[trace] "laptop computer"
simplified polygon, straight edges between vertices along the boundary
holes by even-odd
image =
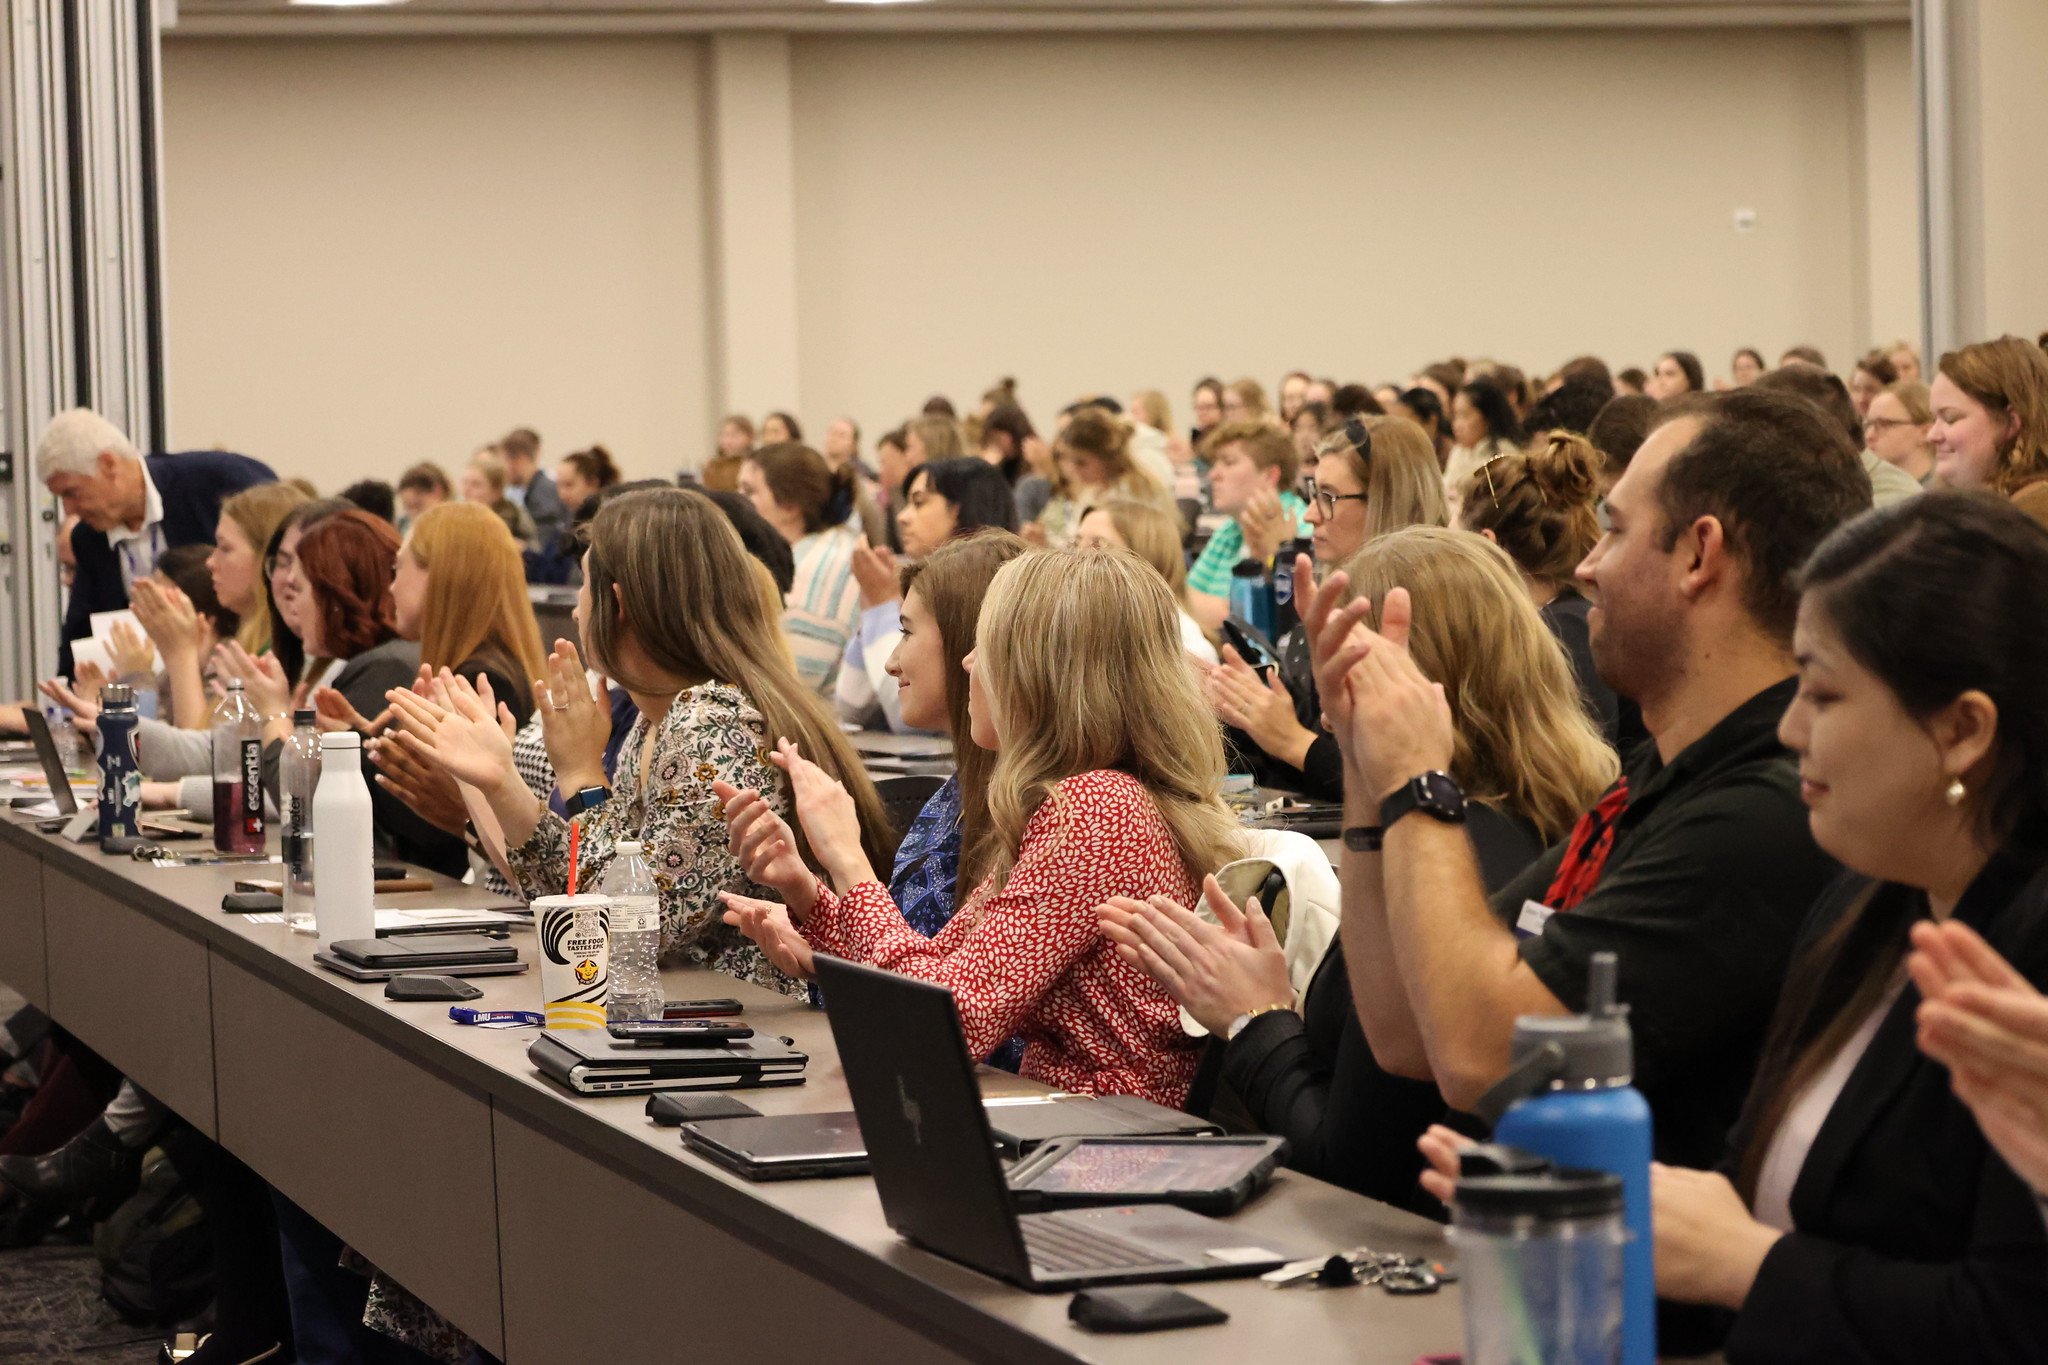
[[[781,1039],[760,1035],[715,1046],[657,1046],[615,1039],[605,1029],[549,1029],[530,1044],[527,1058],[542,1072],[579,1094],[639,1093],[652,1091],[751,1088],[803,1084],[808,1056]]]
[[[831,1004],[828,1016],[889,1226],[933,1252],[1034,1291],[1068,1290],[1097,1284],[1237,1277],[1259,1274],[1301,1257],[1262,1235],[1164,1203],[1019,1214],[1006,1181],[950,991],[932,983],[818,954],[815,960],[820,987]]]

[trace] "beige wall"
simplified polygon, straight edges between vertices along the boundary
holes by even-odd
[[[1376,381],[1453,351],[1546,368],[1583,349],[1646,366],[1662,348],[1691,347],[1718,373],[1734,346],[1816,342],[1835,356],[1914,326],[1911,146],[1887,162],[1880,147],[1911,98],[1904,41],[1859,42],[1846,30],[1721,30],[796,38],[788,44],[794,225],[797,390],[780,398],[814,427],[848,411],[874,433],[940,390],[964,401],[1011,373],[1040,417],[1083,390],[1160,386],[1178,403],[1203,371],[1273,377],[1293,365]],[[702,46],[687,38],[300,42],[172,39],[165,50],[172,429],[178,443],[236,445],[330,486],[430,456],[458,463],[475,443],[518,421],[538,426],[555,452],[601,438],[633,473],[662,473],[702,457],[726,382],[712,348],[751,319],[720,320],[713,222],[773,269],[731,210],[755,167],[732,165],[733,92],[705,87]],[[1754,233],[1733,231],[1736,207],[1758,211]]]
[[[634,472],[673,472],[684,453],[675,436],[707,425],[698,44],[685,40],[582,41],[170,40],[164,48],[170,430],[174,446],[229,445],[330,488],[433,458],[454,472],[476,446],[517,423],[537,427],[553,455],[601,440]]]

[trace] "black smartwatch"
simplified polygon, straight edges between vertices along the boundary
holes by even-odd
[[[1408,814],[1419,811],[1441,822],[1449,824],[1464,823],[1466,819],[1466,801],[1461,788],[1446,772],[1428,771],[1414,778],[1383,801],[1380,810],[1380,826],[1383,831]]]
[[[564,799],[564,811],[568,818],[575,819],[586,811],[603,804],[609,798],[611,790],[598,784],[580,789]]]

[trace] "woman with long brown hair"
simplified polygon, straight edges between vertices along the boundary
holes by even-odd
[[[1074,413],[1054,441],[1053,495],[1036,520],[1037,532],[1025,527],[1026,538],[1051,548],[1065,548],[1073,542],[1080,516],[1087,507],[1111,497],[1126,497],[1173,507],[1168,491],[1133,458],[1131,424],[1105,408],[1090,405]]]
[[[848,640],[854,635],[861,609],[859,587],[851,565],[861,537],[847,524],[857,508],[857,474],[851,465],[834,468],[819,453],[798,444],[784,443],[757,448],[742,461],[737,490],[752,501],[757,511],[791,545],[796,573],[787,597],[781,624],[800,677],[822,696],[831,697]]]
[[[1986,488],[2008,499],[2032,484],[2048,479],[2048,356],[2034,343],[2009,335],[1942,354],[1929,392],[1934,420],[1927,433],[1935,455],[1935,470],[1946,485],[1957,488]]]
[[[1025,1039],[1021,1073],[1073,1091],[1133,1094],[1177,1107],[1193,1079],[1196,1045],[1180,1028],[1177,1008],[1162,986],[1119,960],[1100,931],[1095,908],[1110,896],[1166,894],[1191,901],[1203,873],[1239,856],[1244,840],[1221,799],[1222,750],[1185,661],[1172,597],[1155,569],[1125,550],[1023,554],[998,570],[982,604],[973,653],[967,656],[969,734],[974,744],[996,753],[988,784],[988,824],[962,851],[983,877],[935,937],[916,932],[862,853],[839,785],[795,754],[785,753],[803,829],[829,883],[807,909],[728,895],[729,918],[792,973],[808,973],[814,949],[940,982],[954,991],[970,1051],[984,1057],[1014,1034]]]
[[[645,843],[660,886],[663,953],[670,962],[705,966],[803,998],[805,987],[775,969],[751,943],[719,921],[717,892],[755,888],[730,852],[713,781],[762,790],[780,812],[788,809],[787,782],[766,757],[777,737],[787,738],[850,787],[856,812],[854,842],[869,859],[886,862],[895,844],[878,795],[822,701],[798,679],[757,590],[737,531],[708,496],[683,489],[648,489],[610,498],[593,521],[576,615],[584,648],[558,640],[536,689],[550,757],[570,816],[581,821],[578,884],[595,886],[623,839]],[[503,830],[510,867],[529,896],[559,892],[569,876],[569,824],[537,801],[514,768],[511,741],[496,719],[496,694],[443,671],[428,690],[396,689],[390,698],[421,753],[477,792]],[[615,784],[604,776],[603,753],[610,731],[610,706],[585,681],[583,655],[629,694],[641,713],[620,751]]]

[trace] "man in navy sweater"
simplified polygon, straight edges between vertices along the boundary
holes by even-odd
[[[175,546],[213,543],[221,502],[241,489],[277,478],[269,466],[243,455],[217,451],[141,456],[124,432],[96,413],[81,408],[58,414],[45,431],[35,451],[36,476],[78,521],[70,537],[76,568],[65,619],[57,670],[68,676],[72,667],[70,641],[90,634],[90,614],[127,608],[131,583],[153,574],[159,555]]]

